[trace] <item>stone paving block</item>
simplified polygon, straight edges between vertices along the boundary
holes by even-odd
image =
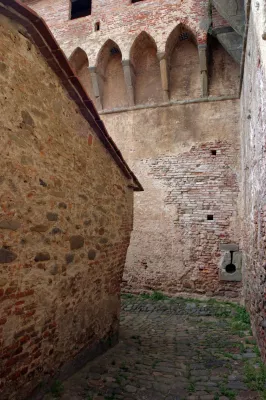
[[[250,392],[245,383],[244,368],[247,362],[258,366],[259,358],[254,350],[255,344],[250,344],[252,338],[247,336],[249,344],[245,348],[245,332],[232,332],[229,317],[217,317],[217,311],[223,309],[223,314],[227,310],[232,319],[235,310],[230,306],[226,305],[217,310],[217,305],[204,304],[195,302],[196,307],[186,307],[183,301],[173,305],[165,304],[171,310],[166,314],[164,303],[149,301],[149,307],[144,306],[148,301],[140,301],[137,296],[132,302],[131,311],[125,301],[122,305],[120,342],[106,353],[85,366],[82,370],[64,382],[64,389],[63,400],[192,400],[231,400],[224,394],[227,390],[234,395],[236,400],[260,400],[260,394],[255,391]],[[205,314],[198,318],[203,309]],[[239,356],[236,360],[232,356]],[[45,400],[54,398],[46,397]]]

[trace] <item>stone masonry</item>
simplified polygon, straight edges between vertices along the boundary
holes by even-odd
[[[113,143],[104,132],[104,127],[85,93],[82,100],[77,91],[78,82],[60,50],[54,50],[59,62],[54,59],[50,46],[55,49],[56,44],[49,31],[36,16],[17,3],[8,1],[8,10],[0,1],[0,146],[1,150],[0,169],[0,347],[0,396],[2,400],[13,399],[23,399],[39,386],[44,388],[46,383],[60,375],[66,376],[86,361],[107,348],[117,340],[120,305],[120,286],[133,220],[133,190],[141,188]],[[72,76],[71,80],[64,72],[63,68]],[[50,44],[43,47],[44,40]]]
[[[1,317],[0,324],[2,362],[0,387],[6,399],[24,398],[38,383],[57,377],[47,398],[62,396],[66,400],[143,399],[229,400],[254,400],[265,398],[265,368],[259,359],[260,352],[252,338],[247,313],[237,305],[191,302],[180,299],[166,299],[159,291],[172,294],[223,296],[245,301],[251,316],[251,325],[264,361],[266,357],[265,248],[266,236],[265,163],[266,11],[265,0],[139,0],[93,0],[86,16],[73,19],[71,0],[23,0],[43,17],[58,41],[47,55],[50,41],[29,40],[27,31],[21,22],[27,18],[29,11],[25,8],[18,23],[10,22],[10,9],[4,8],[8,19],[1,17],[0,99],[2,108],[1,167],[0,261],[2,265],[0,280]],[[143,294],[139,297],[127,295],[123,306],[121,340],[115,355],[112,350],[65,383],[64,394],[59,380],[79,366],[89,359],[105,350],[117,339],[121,283],[124,291]],[[131,189],[142,190],[108,134],[102,121],[123,152],[128,163],[141,179],[146,192],[137,195],[132,239],[127,253],[133,221]],[[70,77],[59,82],[61,62]],[[46,27],[36,14],[33,18],[41,33]],[[10,6],[15,0],[0,0],[0,5]],[[17,1],[14,14],[17,18],[21,6]],[[69,59],[70,68],[58,45]]]

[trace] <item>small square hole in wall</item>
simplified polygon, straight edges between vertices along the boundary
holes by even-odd
[[[215,150],[211,150],[211,155],[216,156],[217,155],[217,151]]]
[[[213,215],[207,215],[207,220],[210,220],[208,221],[213,220]]]
[[[96,22],[95,25],[95,29],[94,30],[96,31],[100,31],[100,22]]]

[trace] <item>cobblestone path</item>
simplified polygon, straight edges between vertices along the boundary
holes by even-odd
[[[87,365],[64,383],[58,392],[62,389],[61,398],[65,400],[113,400],[117,399],[130,400],[235,400],[253,400],[266,399],[265,382],[266,374],[265,367],[261,364],[257,347],[251,333],[246,311],[237,306],[214,302],[203,302],[179,299],[158,300],[161,296],[155,295],[150,298],[145,297],[124,297],[122,306],[120,340],[119,344]],[[54,398],[51,393],[46,399]]]

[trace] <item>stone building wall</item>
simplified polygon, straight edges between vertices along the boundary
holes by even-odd
[[[242,283],[219,280],[220,266],[223,255],[220,251],[220,243],[239,243],[240,233],[238,228],[239,176],[239,105],[238,96],[240,67],[216,40],[208,35],[208,28],[212,21],[214,27],[221,27],[227,24],[215,11],[209,8],[209,2],[194,0],[172,1],[146,0],[131,4],[131,0],[118,0],[92,1],[92,15],[69,21],[70,9],[63,0],[26,0],[28,4],[43,16],[72,63],[78,64],[86,53],[92,82],[84,85],[99,109],[111,135],[119,145],[129,165],[141,178],[145,191],[143,195],[137,195],[134,222],[134,230],[128,255],[123,288],[128,291],[161,290],[170,293],[186,292],[237,297]],[[100,22],[100,31],[94,31],[95,22]],[[84,77],[82,70],[79,76]]]
[[[242,174],[242,216],[244,260],[244,288],[245,298],[252,317],[253,330],[256,334],[264,359],[266,358],[265,334],[266,325],[265,310],[266,254],[266,189],[265,185],[266,169],[266,146],[266,95],[266,33],[266,13],[264,1],[252,1],[247,44],[244,69],[244,75],[241,100]]]
[[[61,74],[59,65],[54,61],[35,30],[34,39],[40,44],[42,55],[28,38],[27,29],[2,14],[13,15],[25,23],[26,27],[32,26],[24,17],[30,14],[24,9],[22,17],[17,13],[22,7],[16,4],[16,12],[12,14],[10,0],[8,10],[3,8],[0,0],[0,144],[1,151],[0,166],[0,361],[0,399],[24,399],[36,386],[57,375],[59,370],[65,375],[98,351],[109,346],[117,336],[120,304],[120,286],[133,220],[133,196],[132,181],[125,176],[96,134],[95,127],[89,125],[57,76],[47,63],[43,53],[57,73]],[[44,39],[54,46],[53,39],[49,36]],[[60,61],[64,56],[57,51],[56,55]],[[76,99],[73,87],[69,93]],[[34,17],[38,27],[43,24]],[[63,84],[70,87],[66,77]],[[72,75],[72,81],[77,85],[76,78]],[[81,111],[86,114],[84,106]]]

